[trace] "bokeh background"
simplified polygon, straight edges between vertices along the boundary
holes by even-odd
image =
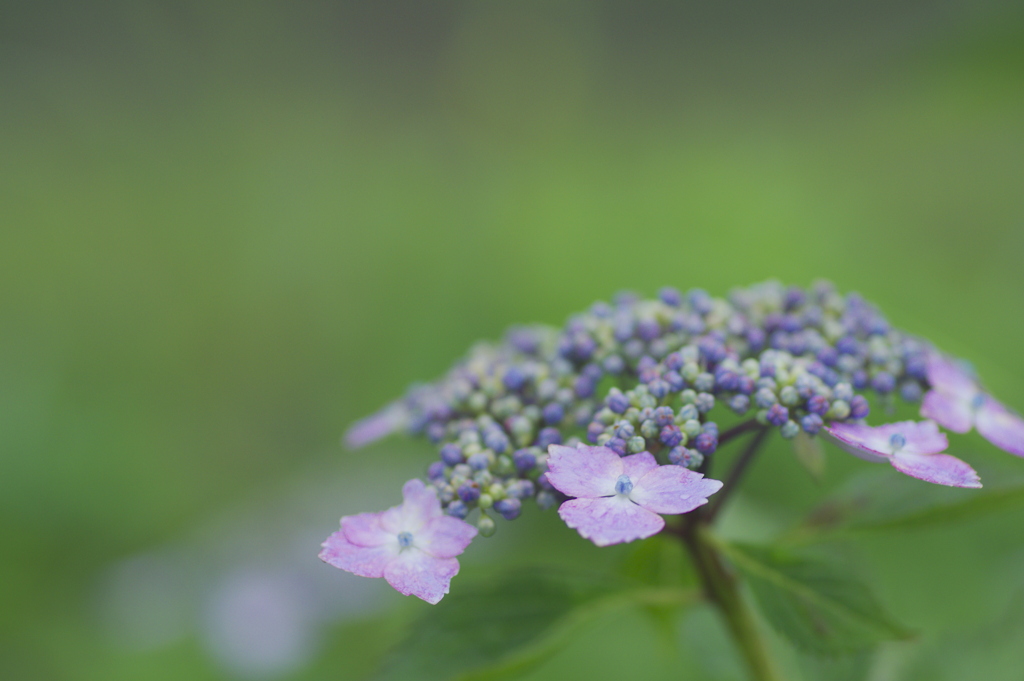
[[[0,678],[21,680],[358,679],[372,672],[405,623],[428,607],[318,563],[317,546],[344,513],[385,508],[432,457],[430,445],[397,437],[355,453],[338,443],[346,425],[400,394],[408,382],[436,377],[477,338],[495,338],[512,322],[561,323],[568,314],[626,287],[652,295],[661,285],[701,286],[716,294],[770,277],[802,285],[824,276],[879,303],[895,323],[973,361],[994,393],[1019,409],[1024,407],[1024,17],[1020,4],[970,0],[871,2],[288,3],[2,3],[0,16]],[[883,649],[872,679],[1019,679],[1024,654],[1024,514],[1018,511],[941,529],[863,539],[864,565],[893,614],[922,633],[917,639]],[[741,679],[709,613],[697,611],[681,622],[678,652],[667,654],[639,612],[607,617],[529,678]],[[832,451],[824,483],[814,484],[778,441],[727,520],[734,533],[758,536],[779,528],[867,464]],[[466,552],[462,579],[517,562],[612,564],[622,551],[596,551],[548,515],[533,510]],[[969,435],[953,443],[991,482],[1020,476],[1024,463]]]

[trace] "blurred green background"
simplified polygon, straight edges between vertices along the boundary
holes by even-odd
[[[773,276],[800,285],[824,276],[879,303],[893,322],[973,361],[994,393],[1020,410],[1024,405],[1024,19],[1019,3],[935,2],[677,3],[2,3],[0,19],[0,678],[21,680],[214,679],[351,679],[371,671],[401,622],[427,607],[319,564],[315,553],[342,513],[381,509],[398,501],[400,482],[420,473],[433,455],[428,444],[395,438],[354,454],[338,445],[345,426],[400,394],[409,382],[436,377],[477,338],[496,338],[511,322],[553,322],[625,287],[652,295],[661,285],[701,286],[716,294]],[[862,541],[865,566],[890,609],[922,635],[882,651],[872,679],[1019,679],[1024,662],[1024,619],[1011,599],[1024,585],[1024,514],[1018,512],[943,529]],[[741,678],[700,611],[681,624],[679,660],[665,654],[639,613],[607,618],[530,678]],[[727,520],[736,534],[771,532],[867,464],[830,451],[827,480],[816,486],[778,441]],[[468,550],[460,580],[515,562],[613,563],[623,552],[593,549],[549,515],[534,510]],[[989,482],[1020,475],[1024,463],[969,435],[953,442]]]

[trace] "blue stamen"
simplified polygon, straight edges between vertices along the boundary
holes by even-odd
[[[894,433],[890,439],[890,443],[894,450],[898,450],[902,448],[906,443],[906,437],[899,433]]]
[[[985,402],[985,396],[983,393],[979,393],[971,400],[971,405],[973,409],[979,409]]]
[[[627,475],[620,475],[615,484],[615,490],[617,494],[623,495],[627,495],[633,490],[633,484]]]
[[[412,545],[413,539],[413,534],[404,531],[398,534],[398,543],[401,548],[406,548]]]

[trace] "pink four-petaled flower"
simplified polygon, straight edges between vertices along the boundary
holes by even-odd
[[[966,433],[974,426],[982,436],[998,447],[1019,456],[1024,456],[1024,419],[1014,414],[999,402],[983,391],[970,374],[953,361],[937,353],[933,353],[927,358],[927,377],[932,389],[924,396],[921,411],[921,415],[932,419],[953,432]]]
[[[476,528],[461,520],[443,514],[435,490],[414,479],[403,485],[403,504],[378,513],[365,513],[341,518],[341,530],[335,532],[323,543],[320,558],[331,565],[364,577],[381,577],[402,594],[415,596],[435,605],[449,590],[450,580],[460,571],[456,556],[462,553],[477,533]]]
[[[953,456],[941,453],[948,447],[948,440],[932,421],[915,422],[906,421],[873,427],[861,424],[840,423],[829,426],[824,429],[840,447],[852,454],[870,461],[888,461],[894,468],[907,475],[932,483],[956,487],[978,488],[982,486],[978,475],[968,464]]]
[[[554,487],[568,496],[578,497],[562,503],[558,513],[570,528],[577,529],[580,535],[600,546],[626,542],[651,536],[662,530],[665,523],[659,514],[679,514],[688,512],[706,503],[707,497],[722,488],[722,483],[677,465],[659,466],[653,455],[647,452],[621,457],[609,448],[580,445],[576,448],[557,445],[550,445],[547,478]]]

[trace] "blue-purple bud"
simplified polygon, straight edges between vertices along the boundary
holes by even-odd
[[[527,375],[518,367],[513,366],[506,371],[503,378],[503,382],[506,388],[511,391],[519,391],[527,381]]]
[[[459,487],[457,491],[459,497],[464,503],[469,504],[477,501],[480,496],[480,489],[474,485],[466,484]]]
[[[440,461],[435,461],[430,464],[428,468],[427,475],[428,480],[433,481],[444,480],[445,476],[445,464]]]
[[[484,443],[486,447],[500,454],[507,450],[510,445],[508,437],[500,429],[494,428],[485,433],[484,438]]]
[[[607,373],[613,375],[619,375],[625,368],[625,361],[618,355],[610,355],[602,361],[602,366]]]
[[[762,409],[767,409],[777,403],[777,397],[773,390],[766,388],[762,388],[757,391],[754,400],[756,405]]]
[[[678,289],[671,287],[663,287],[658,294],[662,302],[671,307],[679,307],[682,303],[682,294]]]
[[[699,419],[699,412],[694,404],[688,404],[681,407],[677,415],[677,423],[687,422],[686,421]]]
[[[648,386],[650,394],[655,398],[659,400],[665,397],[670,391],[669,383],[659,378],[650,382]]]
[[[512,497],[501,499],[494,502],[493,509],[500,514],[506,520],[513,520],[520,515],[522,505],[520,499]]]
[[[629,408],[630,404],[628,398],[617,388],[612,388],[609,393],[605,401],[606,406],[615,413],[622,414]]]
[[[456,499],[449,503],[445,510],[448,515],[461,519],[465,518],[469,511],[469,508],[460,500]]]
[[[822,395],[815,394],[807,400],[807,409],[810,413],[819,415],[820,416],[827,414],[830,408],[830,401]]]
[[[799,433],[800,427],[797,423],[791,420],[789,420],[783,424],[780,429],[780,434],[787,439],[792,439]]]
[[[467,461],[470,468],[474,470],[486,470],[492,462],[493,456],[486,452],[480,452],[470,456]]]
[[[557,503],[557,498],[553,492],[548,490],[543,490],[537,493],[536,500],[537,504],[543,511],[554,507]]]
[[[662,406],[654,409],[653,420],[657,426],[662,427],[672,424],[674,421],[675,415],[671,407],[666,406]]]
[[[919,401],[922,396],[922,389],[919,383],[915,381],[906,381],[900,387],[900,395],[903,400],[911,403]]]
[[[685,381],[680,374],[675,371],[668,371],[663,377],[663,379],[668,385],[670,391],[675,392],[681,392],[686,386]]]
[[[464,459],[461,447],[454,443],[447,443],[441,447],[440,452],[441,459],[447,466],[454,466],[463,462]]]
[[[506,489],[509,497],[520,499],[524,499],[532,497],[536,491],[532,481],[524,479],[520,479],[509,483]]]
[[[562,437],[561,432],[556,428],[548,427],[541,430],[538,435],[536,443],[536,446],[545,451],[552,444],[562,444]]]
[[[849,403],[850,407],[850,417],[854,419],[862,419],[867,417],[870,412],[870,406],[866,398],[861,395],[855,395]]]
[[[693,382],[694,389],[700,392],[708,392],[714,389],[715,385],[715,379],[713,375],[707,372],[703,372],[697,376]]]
[[[660,335],[661,331],[658,321],[654,319],[643,319],[638,321],[637,326],[637,335],[645,341],[652,341]]]
[[[679,427],[673,424],[664,426],[660,432],[660,441],[666,446],[671,448],[675,447],[681,443],[684,437]]]
[[[627,452],[627,441],[624,439],[615,437],[608,441],[605,446],[615,452],[620,456],[625,456]]]
[[[694,449],[687,449],[683,447],[675,447],[668,453],[668,459],[670,463],[694,470],[698,469],[704,463],[704,455]]]
[[[851,377],[851,381],[853,388],[859,390],[868,386],[868,375],[864,370],[860,369],[854,371]]]
[[[527,449],[519,449],[513,455],[513,463],[517,471],[521,474],[528,472],[536,466],[536,457],[534,453]]]
[[[598,439],[605,431],[605,426],[601,423],[597,421],[592,421],[587,427],[587,434],[586,432],[587,441],[593,443],[597,443]]]
[[[564,407],[560,404],[556,402],[552,402],[545,406],[542,412],[542,418],[544,419],[545,423],[553,425],[560,423],[564,418]]]
[[[717,448],[718,442],[717,437],[715,434],[707,432],[703,432],[694,439],[694,445],[698,452],[706,456],[712,454]]]
[[[715,383],[720,390],[729,391],[736,391],[739,386],[739,377],[735,372],[720,368],[715,371]]]
[[[715,404],[715,399],[713,395],[705,392],[701,392],[696,397],[694,404],[701,414],[706,413],[713,409]]]
[[[785,424],[789,417],[789,410],[780,404],[775,404],[770,407],[767,412],[767,422],[776,426],[781,426]]]
[[[664,364],[666,368],[672,371],[678,371],[683,367],[684,363],[682,356],[679,352],[673,352],[665,357]]]
[[[805,432],[806,432],[810,435],[814,435],[820,431],[824,424],[823,419],[818,414],[808,414],[801,419],[801,426]]]
[[[833,395],[834,399],[849,402],[852,400],[854,394],[852,386],[848,383],[837,383],[833,389]]]
[[[876,374],[871,381],[872,388],[880,394],[887,394],[893,391],[896,385],[896,381],[893,375],[885,371],[883,371]]]
[[[728,406],[736,413],[741,415],[747,412],[750,407],[750,399],[747,395],[741,394],[737,394],[728,400]]]
[[[635,435],[635,430],[633,425],[627,422],[621,423],[615,431],[615,436],[624,440],[627,440]]]

